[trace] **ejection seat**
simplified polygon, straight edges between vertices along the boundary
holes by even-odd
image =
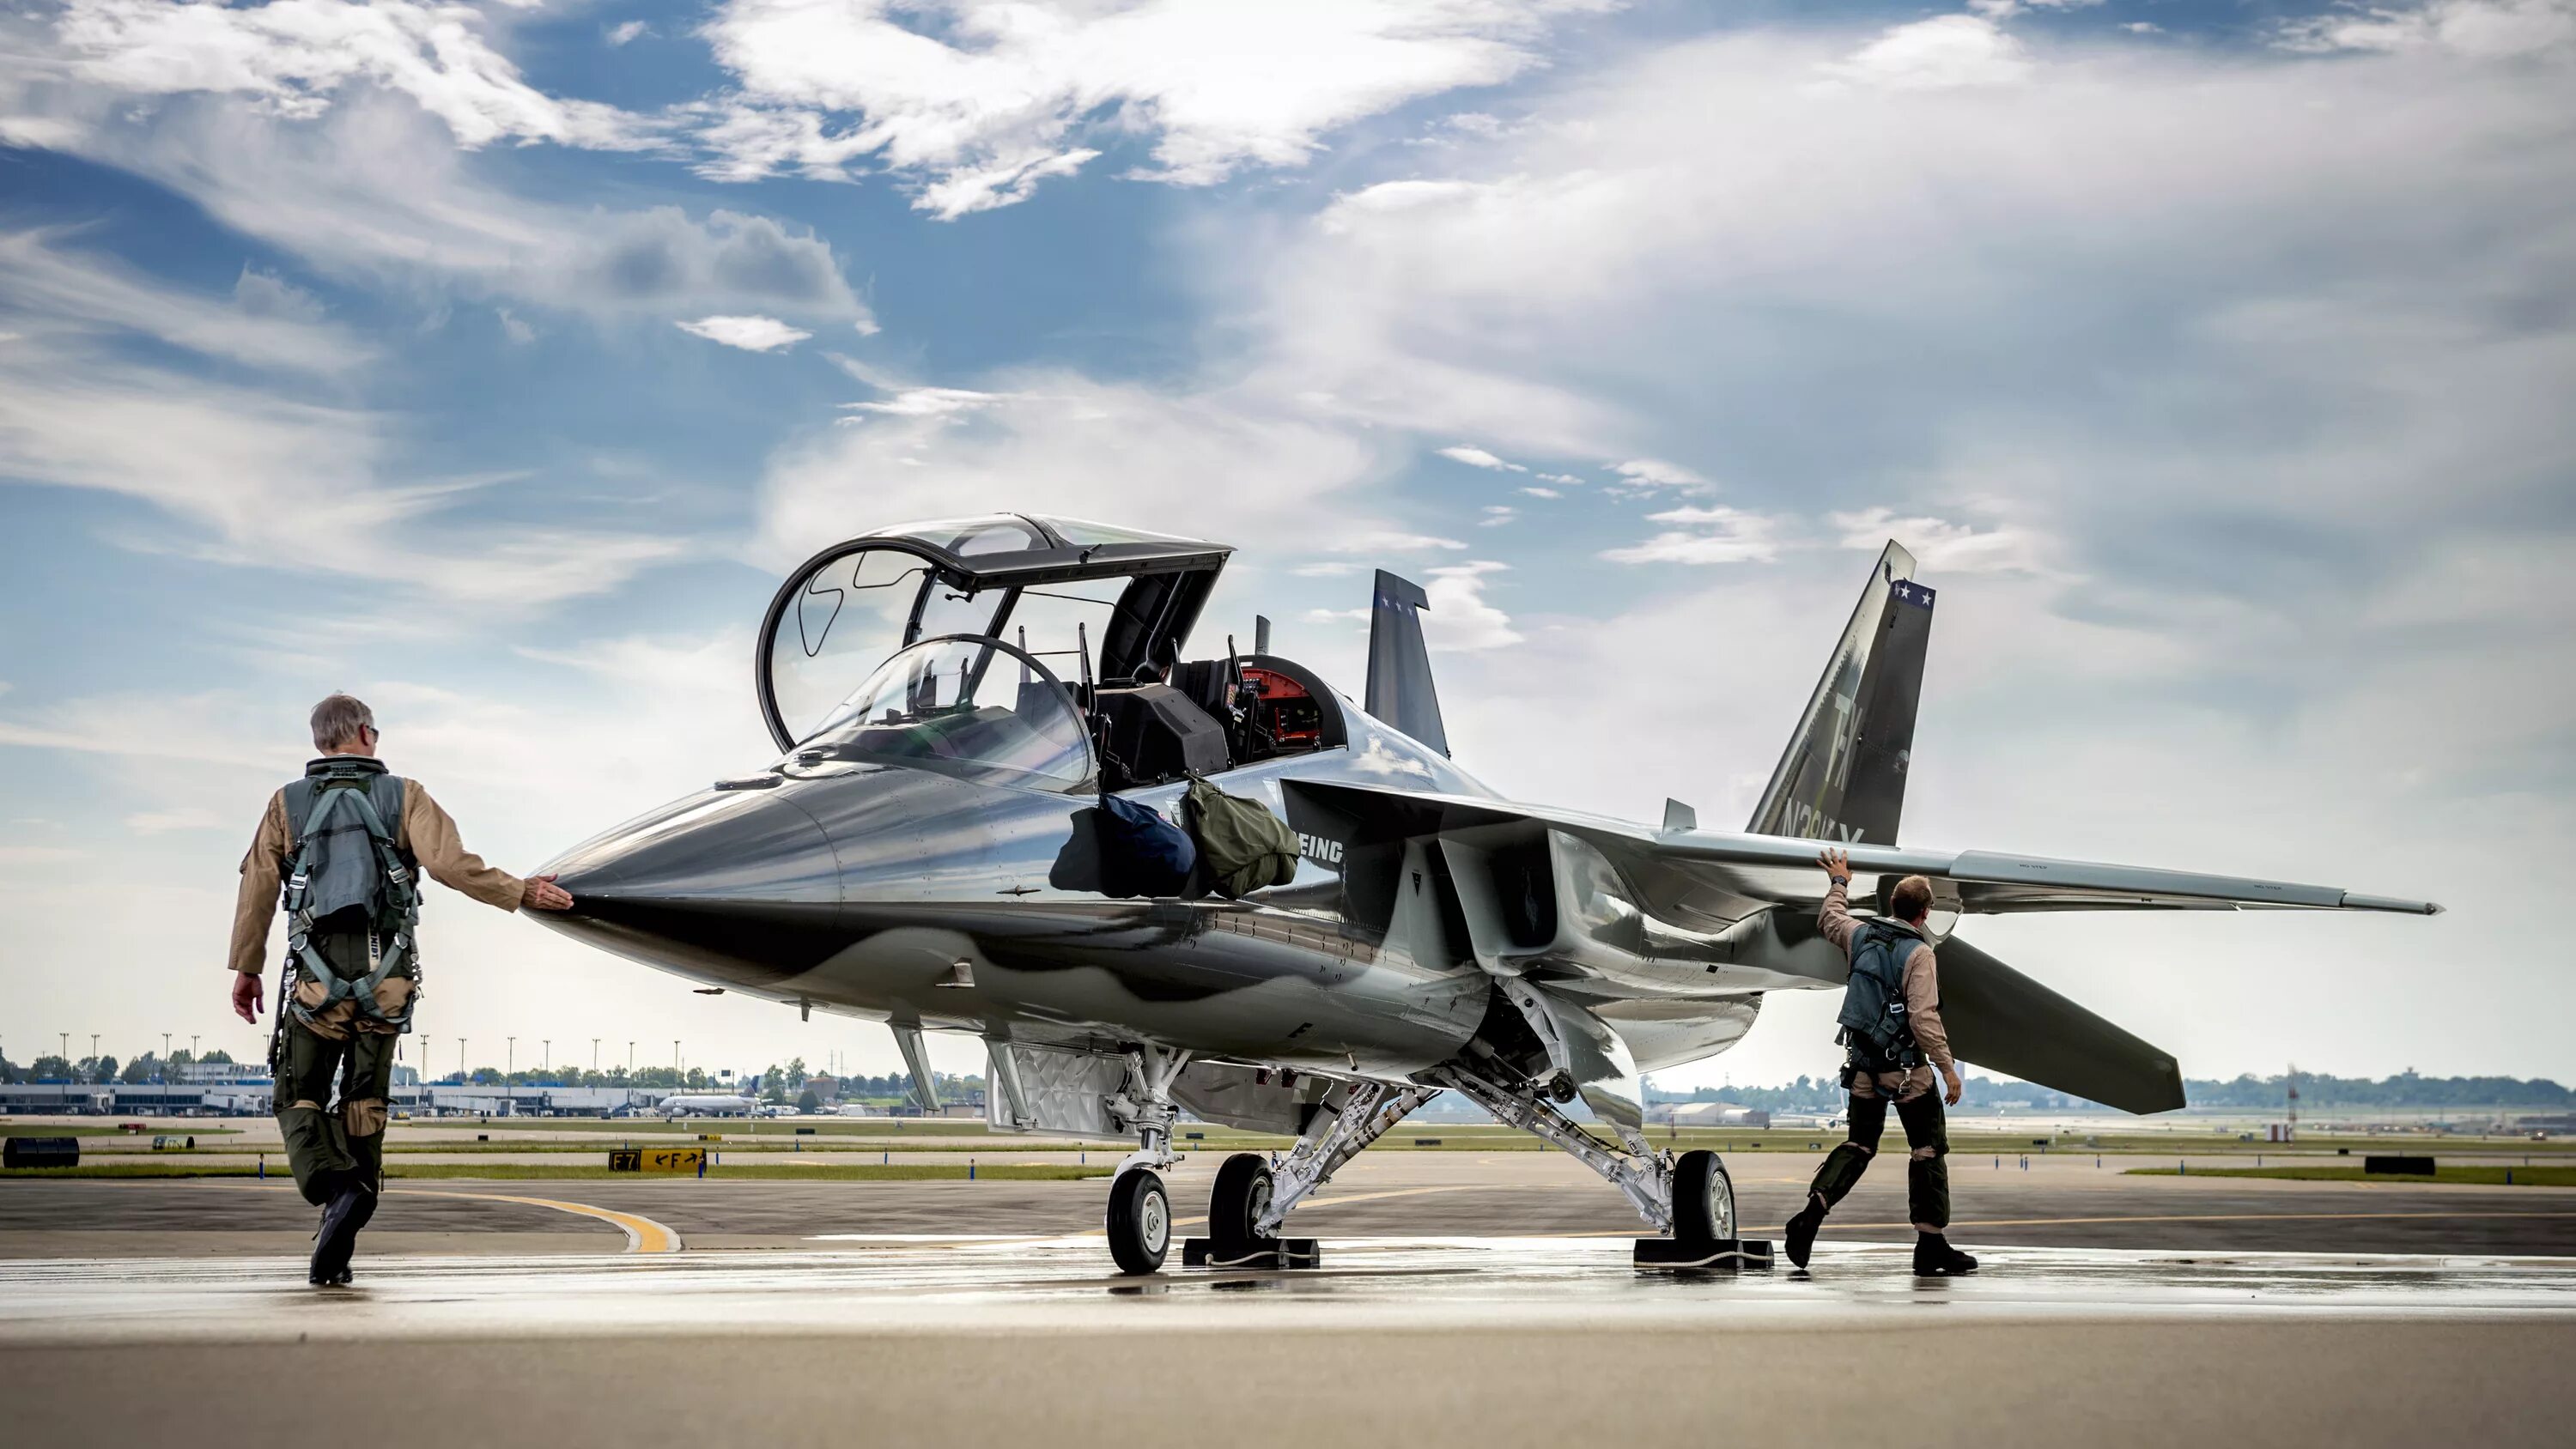
[[[1103,686],[1094,691],[1095,709],[1101,721],[1100,750],[1112,790],[1128,789],[1227,770],[1231,762],[1225,727],[1180,690],[1158,681],[1115,687]]]

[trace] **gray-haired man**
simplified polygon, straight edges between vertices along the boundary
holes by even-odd
[[[1809,1201],[1785,1226],[1786,1250],[1794,1265],[1804,1269],[1827,1212],[1857,1184],[1877,1150],[1892,1101],[1908,1141],[1908,1208],[1917,1235],[1912,1268],[1920,1276],[1941,1276],[1975,1271],[1977,1260],[1946,1242],[1950,1211],[1943,1104],[1961,1101],[1962,1084],[1940,1016],[1936,953],[1924,934],[1933,888],[1924,876],[1907,876],[1889,892],[1889,915],[1863,922],[1846,908],[1851,872],[1847,854],[1829,849],[1817,858],[1830,883],[1819,912],[1819,932],[1850,956],[1854,975],[1841,1020],[1847,1055],[1841,1076],[1849,1093],[1848,1140],[1829,1154],[1811,1182]],[[1943,1091],[1933,1092],[1936,1071]],[[1854,1010],[1865,997],[1870,1009]]]
[[[276,1110],[294,1178],[307,1201],[324,1209],[309,1277],[315,1285],[347,1284],[356,1235],[375,1210],[396,1038],[408,1028],[418,982],[417,949],[411,938],[418,873],[503,910],[569,908],[573,899],[549,877],[514,878],[464,849],[454,822],[418,783],[390,775],[374,755],[380,738],[369,707],[347,694],[332,694],[311,712],[312,738],[320,754],[297,780],[272,795],[244,861],[230,946],[233,1010],[248,1022],[260,1013],[271,920],[283,904],[289,916],[294,993],[284,1001],[272,1058]],[[339,1110],[327,1112],[337,1078]]]

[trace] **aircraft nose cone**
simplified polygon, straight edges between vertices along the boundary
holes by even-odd
[[[624,955],[656,964],[752,983],[798,973],[839,949],[840,874],[831,842],[806,811],[778,790],[711,791],[685,798],[579,845],[545,867],[575,899],[570,912],[537,914],[541,922]]]

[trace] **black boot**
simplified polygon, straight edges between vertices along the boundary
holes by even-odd
[[[1826,1215],[1824,1205],[1812,1195],[1806,1206],[1786,1223],[1784,1232],[1786,1253],[1795,1267],[1802,1269],[1807,1267],[1812,1248]]]
[[[1941,1276],[1973,1273],[1979,1265],[1974,1257],[1952,1247],[1941,1233],[1919,1232],[1913,1255],[1913,1272],[1918,1276]]]
[[[350,1265],[358,1232],[372,1217],[376,1195],[371,1185],[352,1183],[342,1186],[324,1208],[309,1271],[309,1282],[315,1286],[343,1286],[352,1280]]]

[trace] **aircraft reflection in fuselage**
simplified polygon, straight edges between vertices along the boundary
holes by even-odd
[[[1847,965],[1814,930],[1816,835],[1851,844],[1856,901],[1912,872],[1934,880],[1938,923],[1964,912],[2243,905],[2435,910],[2281,882],[1894,847],[1934,596],[1896,544],[1884,552],[1745,835],[1706,832],[1678,805],[1666,830],[1503,800],[1452,763],[1421,633],[1422,590],[1388,573],[1377,580],[1365,705],[1269,649],[1182,657],[1227,547],[1069,520],[1010,515],[897,528],[825,549],[786,582],[764,618],[755,687],[782,759],[600,835],[553,863],[578,907],[547,923],[624,956],[736,992],[889,1022],[928,1100],[923,1030],[974,1032],[987,1042],[987,1124],[999,1131],[1131,1136],[1141,1144],[1112,1182],[1108,1238],[1127,1272],[1160,1267],[1173,1217],[1162,1178],[1177,1113],[1298,1138],[1276,1161],[1243,1154],[1225,1164],[1195,1261],[1313,1262],[1312,1244],[1280,1236],[1288,1211],[1408,1111],[1446,1089],[1576,1155],[1622,1191],[1659,1236],[1640,1242],[1641,1262],[1742,1264],[1764,1254],[1736,1237],[1731,1184],[1713,1154],[1658,1152],[1643,1138],[1639,1075],[1722,1052],[1749,1030],[1767,990],[1838,987]],[[2135,1111],[2181,1105],[2173,1059],[1955,939],[1942,949],[1946,1011],[1961,1058]],[[1234,899],[1214,893],[1207,868],[1167,896],[1111,896],[1117,835],[1098,828],[1105,796],[1143,803],[1176,822],[1191,776],[1267,806],[1297,837],[1294,877]],[[1607,1146],[1563,1110],[1578,1099],[1614,1134]]]

